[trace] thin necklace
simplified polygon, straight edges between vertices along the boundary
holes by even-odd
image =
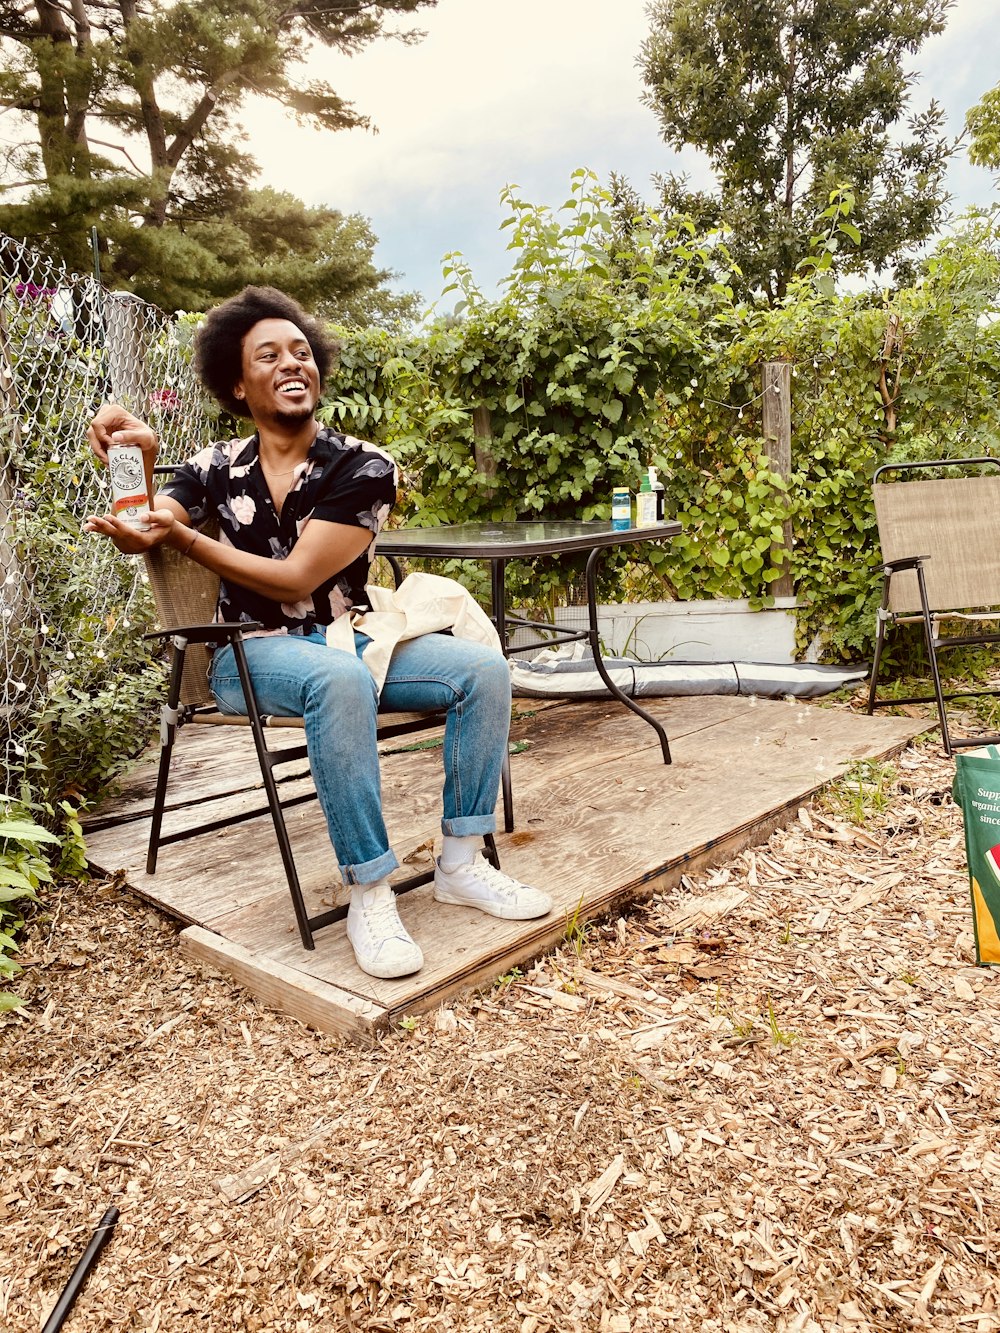
[[[303,464],[298,464],[287,470],[278,472],[264,467],[263,463],[260,463],[261,468],[266,474],[277,477],[279,476],[288,475],[293,472]]]

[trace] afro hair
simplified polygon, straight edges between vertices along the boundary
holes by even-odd
[[[264,319],[281,319],[291,321],[302,332],[308,342],[323,385],[337,350],[336,345],[330,341],[318,321],[304,312],[294,300],[275,288],[248,286],[239,293],[210,310],[195,336],[194,367],[204,386],[228,412],[238,416],[249,416],[246,402],[235,397],[233,390],[242,376],[242,341],[253,326]]]

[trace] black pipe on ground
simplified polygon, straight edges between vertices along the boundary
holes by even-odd
[[[58,1333],[84,1284],[91,1268],[110,1237],[119,1216],[119,1208],[112,1206],[106,1211],[56,1303],[43,1328],[41,1333]]]

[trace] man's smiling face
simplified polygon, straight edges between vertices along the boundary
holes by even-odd
[[[244,397],[255,423],[293,424],[312,419],[319,398],[320,378],[308,340],[295,323],[282,319],[264,319],[254,325],[244,337],[242,344],[242,376],[235,388],[236,397]]]

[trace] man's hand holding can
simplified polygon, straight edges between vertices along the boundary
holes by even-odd
[[[96,457],[104,464],[108,464],[107,448],[112,444],[130,445],[138,447],[144,456],[150,455],[153,463],[158,455],[158,439],[151,427],[119,404],[105,403],[93,419],[87,433],[88,442]]]

